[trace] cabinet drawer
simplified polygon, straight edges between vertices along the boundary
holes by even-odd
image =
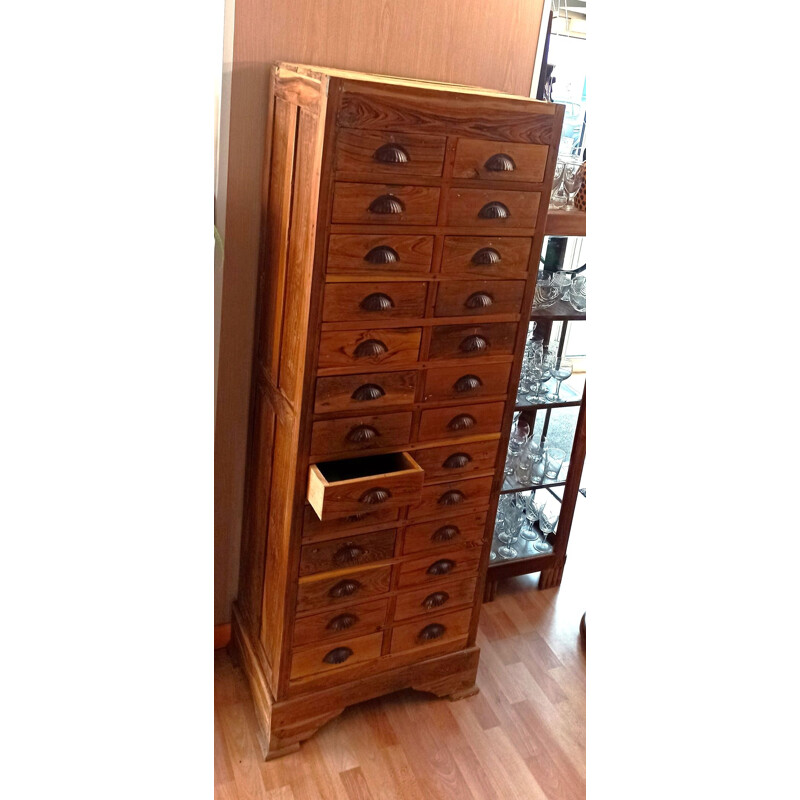
[[[380,595],[388,592],[391,578],[391,566],[385,566],[378,568],[358,571],[348,575],[312,581],[302,582],[298,585],[297,606],[298,612],[355,602]]]
[[[380,631],[385,627],[389,600],[387,599],[356,605],[350,605],[297,620],[294,625],[293,643],[295,647],[316,642],[321,642],[336,638],[340,638],[344,635],[355,637]]]
[[[423,273],[429,272],[432,259],[434,237],[422,235],[384,234],[331,234],[329,241],[327,273],[388,273],[400,275]]]
[[[466,436],[472,436],[500,432],[501,424],[505,405],[502,401],[492,403],[477,403],[468,405],[424,410],[421,414],[418,441],[427,441]]]
[[[373,449],[408,445],[410,438],[412,411],[316,421],[312,427],[311,456],[320,456],[331,453],[360,452]]]
[[[305,676],[333,670],[378,658],[381,653],[383,633],[379,632],[365,636],[342,639],[293,651],[290,679],[295,680]]]
[[[318,378],[316,385],[314,413],[324,413],[346,411],[356,413],[366,410],[380,409],[384,407],[410,404],[414,403],[418,371],[403,371],[397,372],[372,373]]]
[[[445,582],[398,594],[393,620],[398,621],[424,615],[440,615],[460,605],[473,604],[477,578]]]
[[[502,278],[525,277],[529,268],[529,260],[532,243],[530,238],[512,237],[445,237],[441,268],[441,273],[448,274],[468,275],[489,278]]]
[[[450,444],[440,447],[415,450],[413,456],[425,473],[425,480],[429,483],[434,480],[455,479],[466,477],[475,472],[488,472],[494,470],[500,440],[495,440]]]
[[[301,549],[299,573],[301,576],[351,567],[392,558],[394,554],[396,530],[388,530],[305,545]]]
[[[318,463],[310,465],[307,499],[321,520],[345,517],[377,507],[386,508],[399,508],[419,501],[425,473],[408,453],[401,452]]]
[[[390,527],[399,517],[399,508],[381,508],[373,512],[359,512],[343,518],[321,521],[312,507],[306,503],[304,510],[304,516],[302,537],[304,541],[322,541],[340,536],[351,535],[353,530],[357,531],[364,528],[378,526]]]
[[[423,396],[424,401],[437,401],[453,399],[468,400],[489,396],[505,395],[507,391],[511,367],[511,363],[497,364],[487,364],[475,363],[468,365],[459,365],[452,367],[438,368],[426,370],[425,377],[425,388]]]
[[[437,326],[433,328],[429,351],[429,359],[477,358],[488,355],[509,355],[513,353],[517,327],[517,323],[491,323],[480,325]]]
[[[451,547],[458,546],[467,542],[480,541],[484,536],[487,511],[462,516],[442,517],[437,519],[408,526],[404,532],[403,554],[407,554],[431,550],[447,545]]]
[[[397,586],[401,589],[412,585],[438,583],[444,578],[458,575],[464,577],[470,576],[476,572],[480,561],[481,547],[477,546],[448,550],[443,550],[401,563],[399,567],[400,572]]]
[[[364,131],[349,129],[340,129],[338,134],[336,158],[336,169],[341,172],[364,173],[369,176],[385,176],[390,179],[404,180],[405,175],[441,176],[445,150],[446,138],[442,136],[398,132]]]
[[[484,179],[509,182],[524,181],[539,183],[543,181],[549,150],[548,145],[501,142],[495,142],[477,139],[459,138],[457,142],[452,177],[462,179]]]
[[[428,618],[397,626],[392,631],[390,652],[394,653],[461,640],[466,641],[473,612],[471,608],[447,614],[432,615]]]
[[[334,190],[332,217],[333,223],[365,223],[386,225],[401,224],[431,225],[436,223],[438,211],[440,189],[436,187],[351,183],[336,182]]]
[[[424,315],[427,286],[425,282],[381,282],[379,283],[328,283],[325,287],[323,309],[323,321],[366,321],[379,324],[383,319],[408,318],[419,318]]]
[[[524,227],[531,228],[536,226],[540,197],[540,192],[525,192],[501,190],[452,188],[448,190],[446,212],[446,224],[482,227],[491,227],[495,229]]]
[[[408,519],[420,519],[430,517],[440,518],[444,515],[457,514],[464,512],[484,509],[488,506],[491,492],[492,477],[467,479],[423,486],[420,503],[409,508]]]
[[[438,317],[461,316],[473,316],[493,314],[520,314],[525,286],[525,281],[444,281],[439,284],[433,315]]]
[[[391,366],[413,365],[418,359],[421,336],[421,328],[397,328],[349,331],[329,331],[321,332],[318,368],[335,367],[351,367],[368,368],[372,365]]]

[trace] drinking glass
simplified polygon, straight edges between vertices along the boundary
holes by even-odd
[[[553,186],[550,198],[550,205],[555,208],[563,208],[568,199],[568,194],[563,185],[563,181],[565,162],[561,159],[557,160],[553,181]]]
[[[576,276],[573,280],[570,286],[568,300],[571,306],[577,311],[582,312],[586,312],[586,280],[585,276]]]
[[[564,208],[569,209],[574,209],[574,196],[579,190],[582,184],[583,178],[583,174],[581,170],[581,163],[576,161],[571,161],[566,163],[563,177],[564,188],[568,194],[567,202]]]
[[[572,375],[574,367],[573,363],[569,358],[559,358],[551,371],[553,376],[557,382],[554,392],[548,395],[548,399],[552,402],[556,403],[561,401],[559,394],[562,381],[569,378]]]
[[[558,480],[558,476],[566,455],[565,451],[556,447],[548,447],[545,453],[544,458],[545,465],[544,468],[544,476],[552,481]]]
[[[530,394],[525,395],[525,400],[530,403],[537,404],[540,402],[540,394],[543,384],[549,380],[550,376],[550,372],[541,362],[537,365],[531,366],[528,372],[529,380]]]
[[[507,457],[504,472],[506,476],[510,477],[514,472],[518,462],[519,457],[530,434],[530,427],[521,414],[518,414],[510,436]]]
[[[528,522],[528,528],[523,528],[520,532],[520,538],[530,542],[537,541],[539,536],[534,526],[538,519],[538,513],[539,509],[535,501],[535,492],[532,491],[525,501],[525,516]]]
[[[501,542],[501,546],[497,550],[498,555],[503,558],[510,559],[515,558],[519,553],[512,545],[518,541],[521,518],[520,511],[513,502],[507,503],[504,512],[503,521],[497,534],[497,539]]]
[[[552,551],[552,546],[547,540],[548,534],[554,534],[560,514],[560,504],[554,501],[544,502],[544,504],[539,511],[539,527],[542,533],[542,538],[533,544],[534,549],[542,553]]]
[[[547,308],[556,303],[559,298],[562,287],[554,283],[551,274],[540,272],[537,279],[533,303],[533,309],[542,309]]]

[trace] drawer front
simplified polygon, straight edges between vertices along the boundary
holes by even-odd
[[[446,224],[482,227],[491,227],[497,230],[504,228],[532,228],[536,226],[540,197],[540,192],[522,192],[499,190],[450,188],[447,197]]]
[[[389,589],[391,574],[391,566],[386,566],[373,569],[356,571],[348,575],[300,583],[298,587],[297,604],[298,612],[356,602],[386,593]]]
[[[399,372],[372,373],[319,378],[316,383],[315,404],[314,408],[315,414],[346,411],[354,413],[392,406],[412,404],[415,398],[418,371],[403,371]]]
[[[490,355],[512,355],[517,331],[517,323],[511,323],[492,323],[481,325],[435,326],[433,330],[429,350],[429,359],[472,359]]]
[[[361,416],[314,422],[312,428],[311,453],[314,456],[330,453],[359,452],[377,448],[390,447],[406,445],[410,440],[412,412],[403,412]]]
[[[394,621],[399,621],[413,617],[439,615],[461,605],[473,604],[477,578],[470,579],[444,582],[399,594],[397,598],[394,616]]]
[[[445,237],[441,268],[442,273],[474,276],[488,278],[504,278],[525,277],[529,269],[529,260],[532,244],[531,238],[513,237]]]
[[[500,432],[501,424],[505,405],[502,401],[492,403],[479,403],[454,407],[423,410],[421,414],[418,441],[428,441],[466,436],[473,436]]]
[[[301,548],[299,575],[301,576],[328,571],[337,570],[392,558],[394,553],[396,530],[388,530],[306,545]]]
[[[455,443],[440,447],[416,450],[413,454],[415,460],[425,472],[425,480],[430,483],[435,480],[456,479],[467,477],[472,473],[494,471],[500,440],[495,440],[472,442],[460,444]]]
[[[413,364],[418,359],[421,336],[421,328],[398,328],[396,329],[377,329],[353,331],[323,331],[320,337],[319,368],[334,367],[357,367],[362,370],[374,366],[399,366]]]
[[[440,583],[442,579],[458,575],[462,577],[473,576],[476,572],[480,563],[481,549],[478,545],[459,549],[443,550],[401,563],[399,567],[398,589],[414,585]]]
[[[392,632],[390,652],[394,653],[423,648],[461,640],[466,641],[472,615],[472,608],[447,614],[433,615],[423,620],[396,626]]]
[[[310,675],[342,668],[378,658],[381,653],[383,634],[379,632],[366,636],[342,639],[293,651],[290,680],[294,680]]]
[[[434,309],[434,316],[440,317],[461,316],[472,316],[496,314],[520,314],[526,281],[444,281],[439,284]]]
[[[436,187],[350,183],[336,182],[334,190],[332,217],[333,223],[364,223],[385,225],[406,224],[433,225],[437,220],[440,189]]]
[[[387,527],[399,518],[399,508],[385,508],[372,512],[358,512],[346,517],[322,521],[310,505],[306,505],[304,509],[303,531],[302,535],[303,541],[322,541],[347,535],[351,535],[354,530],[381,525]]]
[[[364,273],[369,274],[388,273],[400,275],[428,273],[431,267],[434,240],[434,236],[394,234],[331,234],[329,241],[327,264],[327,273]]]
[[[431,517],[441,518],[445,515],[458,514],[464,512],[484,509],[488,506],[491,492],[492,477],[486,477],[426,485],[422,488],[421,503],[409,508],[408,519],[421,519]]]
[[[404,180],[405,175],[441,176],[444,159],[446,140],[444,136],[418,134],[400,132],[362,131],[350,129],[339,129],[336,151],[336,169],[341,172],[364,173],[369,176],[384,176],[390,180]]]
[[[477,363],[473,364],[425,370],[425,388],[423,396],[424,401],[461,400],[470,400],[488,396],[504,395],[507,391],[511,368],[511,364],[486,364]]]
[[[325,287],[323,309],[323,321],[366,321],[372,324],[379,324],[385,319],[408,318],[419,318],[424,316],[427,287],[425,282],[380,282],[378,283],[328,283]]]
[[[460,138],[457,142],[452,177],[462,179],[484,179],[509,182],[524,181],[539,183],[543,181],[549,150],[548,145],[498,142],[476,139]]]
[[[483,511],[462,516],[443,516],[439,519],[408,526],[404,532],[403,555],[437,549],[449,544],[450,548],[469,542],[481,541],[484,535],[487,512]]]
[[[385,627],[389,602],[387,598],[369,603],[347,606],[296,620],[294,626],[293,643],[295,647],[316,642],[322,642],[344,636],[355,637],[380,631]]]

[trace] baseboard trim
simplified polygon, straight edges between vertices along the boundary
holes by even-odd
[[[226,647],[229,643],[231,639],[231,624],[229,623],[223,625],[215,626],[214,631],[214,650]]]

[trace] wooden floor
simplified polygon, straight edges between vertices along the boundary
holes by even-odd
[[[270,800],[370,800],[418,798],[422,800],[510,798],[565,800],[585,798],[585,658],[579,639],[579,621],[586,608],[580,556],[580,514],[578,508],[562,587],[539,592],[536,575],[509,580],[498,586],[497,600],[482,607],[478,643],[482,649],[478,674],[479,695],[455,702],[408,690],[350,707],[301,746],[300,751],[267,763],[260,758],[254,714],[243,674],[224,649],[215,653],[215,799],[220,800],[263,798]]]

